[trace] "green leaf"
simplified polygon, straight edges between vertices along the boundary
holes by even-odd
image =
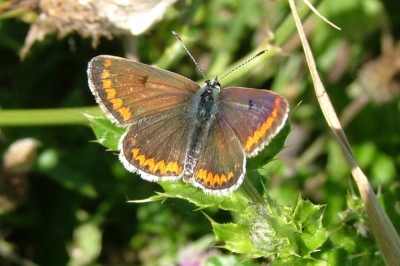
[[[225,210],[233,211],[244,215],[249,212],[250,212],[248,200],[239,190],[227,195],[210,195],[206,194],[200,189],[194,187],[190,184],[182,183],[184,182],[159,182],[160,186],[162,186],[165,192],[161,193],[146,200],[138,201],[133,202],[142,202],[160,200],[171,198],[177,198],[184,199],[194,204],[200,208],[215,207]]]
[[[122,135],[126,130],[126,128],[117,126],[111,122],[108,118],[99,116],[100,117],[89,116],[91,115],[84,115],[89,119],[90,125],[96,136],[98,143],[112,150],[118,150],[118,143]]]
[[[249,226],[244,224],[239,225],[239,224],[230,223],[226,224],[219,224],[215,222],[210,219],[216,239],[217,240],[223,242],[223,247],[228,249],[233,252],[243,254],[247,254],[255,252],[255,250],[249,238]]]
[[[298,244],[301,250],[301,254],[303,254],[307,257],[309,255],[322,245],[328,238],[328,233],[322,224],[322,214],[320,210],[324,206],[318,205],[314,205],[309,201],[304,201],[300,198],[294,212],[294,216],[295,222],[299,230],[302,234],[300,236],[301,242]]]

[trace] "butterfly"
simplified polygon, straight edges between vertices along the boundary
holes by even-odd
[[[268,90],[240,87],[229,87],[222,90],[218,78],[207,80],[201,88],[196,82],[175,73],[123,58],[106,55],[100,55],[92,59],[88,65],[88,81],[90,89],[98,104],[109,119],[119,126],[127,126],[127,131],[122,136],[118,145],[120,151],[119,158],[127,170],[139,174],[144,179],[150,181],[170,181],[181,180],[201,189],[207,194],[224,194],[236,190],[243,182],[246,171],[246,158],[255,156],[266,146],[285,124],[289,111],[288,101],[282,96]]]

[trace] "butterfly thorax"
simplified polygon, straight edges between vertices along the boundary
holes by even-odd
[[[202,147],[206,144],[205,140],[213,120],[215,119],[216,107],[216,103],[220,88],[220,83],[216,80],[207,80],[203,86],[197,92],[194,97],[190,106],[189,115],[188,119],[192,125],[191,130],[188,135],[190,141],[188,147],[185,160],[183,175],[183,180],[186,182],[190,182],[191,178],[193,177],[194,169],[197,163]]]

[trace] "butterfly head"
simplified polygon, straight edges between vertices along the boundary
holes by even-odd
[[[207,89],[205,90],[215,91],[219,92],[220,90],[221,85],[220,84],[218,80],[218,77],[214,77],[216,78],[212,80],[209,79],[205,81],[204,86]]]

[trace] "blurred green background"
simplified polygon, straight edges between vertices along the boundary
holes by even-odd
[[[282,153],[266,167],[264,184],[270,196],[280,204],[292,206],[300,195],[316,204],[326,204],[323,221],[332,234],[340,228],[340,236],[353,246],[351,265],[364,265],[366,255],[371,266],[382,264],[346,162],[320,111],[290,10],[287,1],[251,0],[204,1],[176,1],[166,10],[162,20],[137,37],[111,29],[112,40],[103,37],[94,50],[91,38],[82,38],[83,28],[74,29],[70,35],[56,36],[68,26],[62,24],[64,18],[70,19],[71,9],[62,10],[63,5],[72,4],[67,1],[52,9],[61,21],[41,42],[35,42],[22,61],[19,55],[31,25],[22,21],[29,17],[17,12],[17,18],[0,20],[0,154],[4,157],[11,144],[21,139],[32,138],[40,142],[40,146],[34,146],[27,161],[33,163],[31,170],[9,171],[2,166],[0,186],[0,265],[204,265],[188,263],[194,258],[198,261],[225,251],[207,246],[213,239],[211,225],[205,216],[184,200],[171,199],[164,202],[133,204],[125,201],[148,198],[163,189],[157,184],[144,181],[138,176],[127,172],[119,162],[115,153],[92,141],[95,137],[82,112],[100,114],[93,97],[88,88],[86,72],[88,60],[99,54],[130,56],[144,63],[156,65],[198,81],[202,85],[203,80],[197,69],[170,31],[178,32],[208,78],[221,76],[242,62],[245,57],[267,48],[269,52],[231,74],[222,82],[222,86],[241,86],[271,89],[287,97],[292,109],[290,120],[292,130]],[[335,29],[310,12],[303,2],[297,1],[300,14],[317,63],[318,69],[335,108],[345,125],[345,130],[360,166],[366,174],[398,232],[400,228],[399,180],[400,162],[400,106],[399,101],[400,71],[400,6],[391,0],[326,0],[311,1],[321,14],[340,27],[341,31]],[[203,211],[221,224],[236,219],[228,212],[209,207]],[[42,6],[25,6],[22,13],[34,16],[43,13],[45,1],[41,1]],[[239,264],[264,265],[271,259],[245,260]],[[31,109],[51,109],[41,113],[42,117],[32,117]],[[0,11],[4,14],[15,7],[3,7]],[[45,127],[42,122],[51,120],[54,125]],[[81,16],[81,27],[90,17]],[[8,125],[6,115],[16,120]],[[19,110],[16,114],[2,112]],[[78,112],[70,111],[83,106]]]

